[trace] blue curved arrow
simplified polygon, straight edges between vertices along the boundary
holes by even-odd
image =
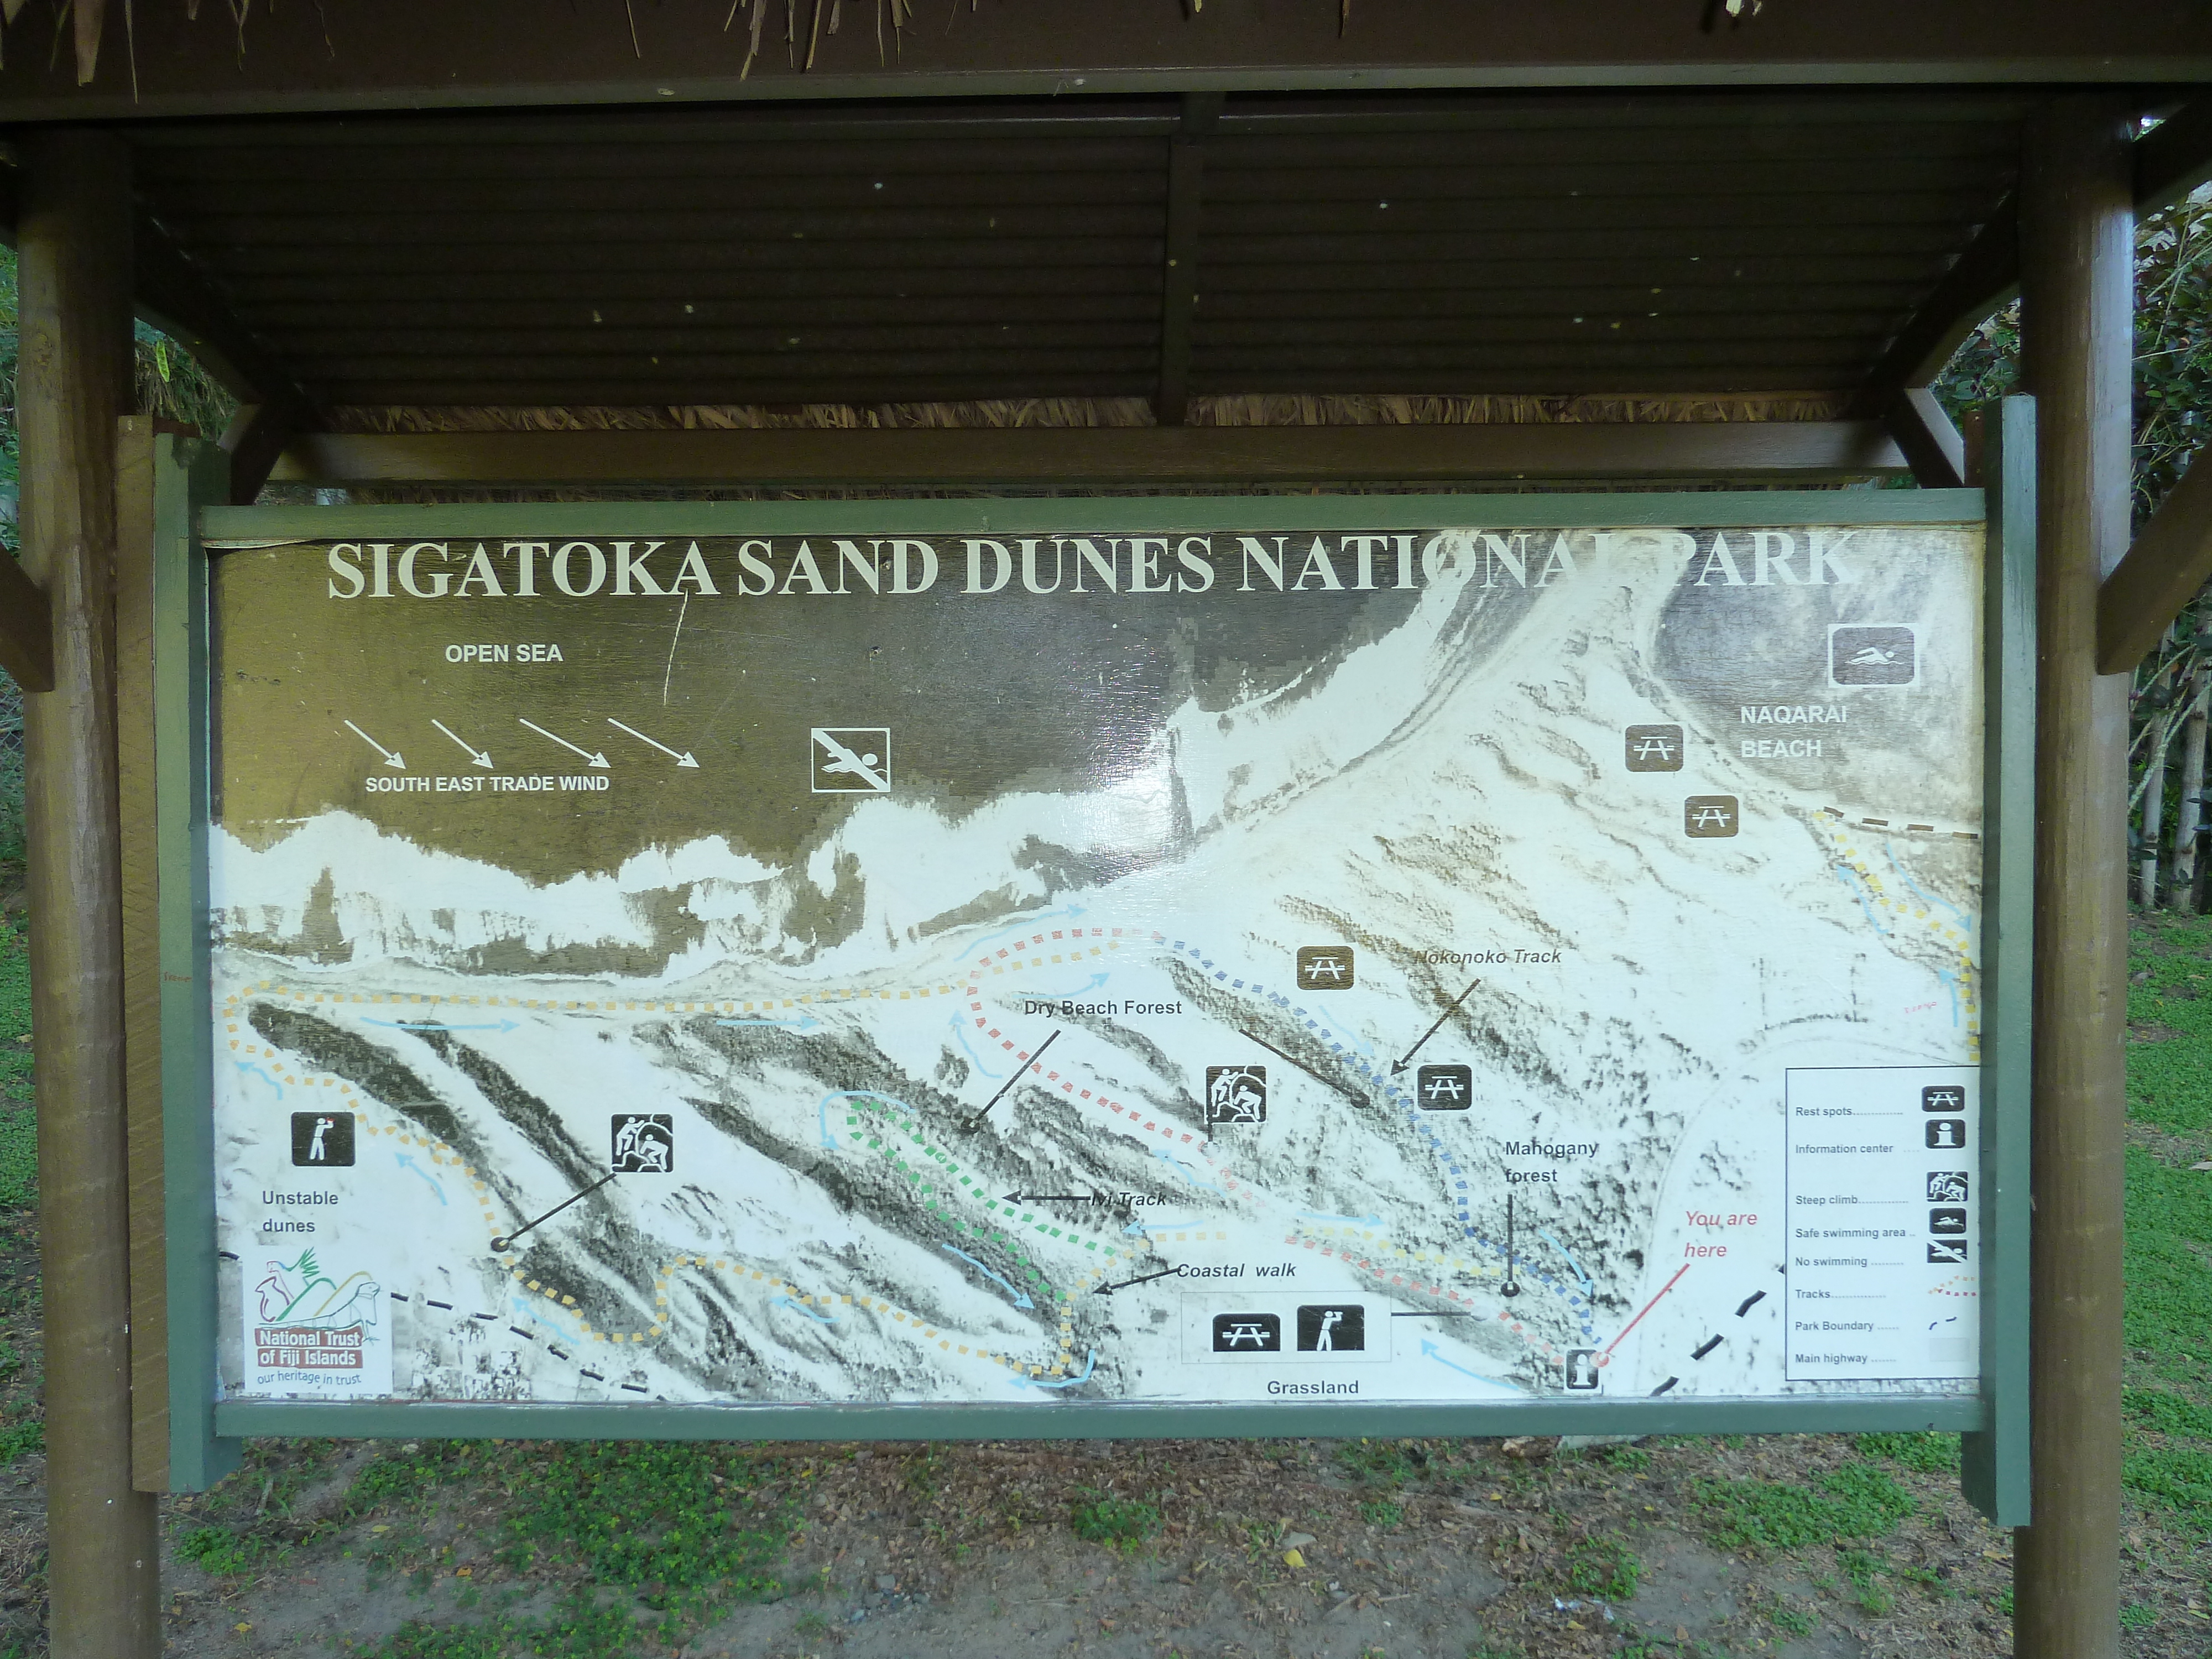
[[[1538,1236],[1551,1244],[1568,1262],[1575,1273],[1585,1298],[1594,1295],[1594,1282],[1563,1244],[1547,1231],[1540,1231]]]
[[[987,1277],[998,1283],[1013,1296],[1015,1307],[1021,1309],[1030,1309],[1035,1305],[1029,1295],[977,1259],[946,1243],[940,1247],[974,1266]]]
[[[1054,1381],[1030,1378],[1016,1372],[1012,1377],[1017,1385],[1024,1388],[1064,1389],[1078,1386],[1087,1380],[1095,1369],[1096,1350],[1087,1350],[1086,1362],[1080,1374],[1066,1379]]]
[[[727,1027],[756,1026],[775,1026],[793,1028],[802,1031],[811,1030],[824,1023],[808,1015],[797,1019],[740,1018],[722,1018],[713,1021],[715,1025]]]
[[[771,1305],[787,1308],[820,1323],[833,1323],[839,1322],[835,1317],[817,1314],[811,1309],[797,1302],[787,1295],[779,1295],[772,1299]]]
[[[278,1098],[283,1099],[284,1091],[282,1085],[258,1065],[245,1061],[234,1062],[241,1074],[257,1074],[276,1090]]]
[[[429,1021],[386,1021],[364,1017],[363,1023],[384,1028],[418,1031],[455,1031],[483,1030],[509,1031],[518,1028],[518,1022],[509,1018],[496,1023],[459,1024]]]
[[[1474,1379],[1516,1393],[1526,1392],[1508,1383],[1479,1374],[1443,1358],[1437,1346],[1433,1340],[1424,1339],[1420,1344],[1420,1351],[1424,1356],[1447,1368]]]
[[[966,1049],[970,1060],[981,1075],[995,1079],[1004,1078],[1007,1073],[991,1070],[983,1064],[982,1057],[978,1055],[969,1041],[965,1024],[961,1016],[955,1014],[949,1022],[960,1037],[963,1047]]]
[[[442,1183],[415,1163],[410,1154],[404,1152],[396,1152],[395,1157],[401,1166],[410,1170],[431,1186],[443,1207],[448,1204],[442,1188]]]

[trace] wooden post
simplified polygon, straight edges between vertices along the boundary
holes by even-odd
[[[55,689],[25,698],[27,841],[37,1091],[46,1377],[51,1644],[55,1659],[150,1659],[160,1651],[155,1500],[133,1489],[131,1468],[130,1316],[113,572],[117,422],[132,398],[129,151],[112,134],[79,129],[33,132],[23,140],[22,204],[19,218],[21,355],[17,392],[22,456],[21,547],[27,573],[46,590],[51,606]]]
[[[2124,102],[2097,92],[2053,98],[2028,123],[2021,198],[2024,379],[2039,400],[2039,649],[2031,1356],[2033,1522],[2016,1534],[2015,1651],[2025,1659],[2105,1659],[2118,1653],[2121,1459],[2122,1266],[2129,676],[2096,672],[2098,586],[2129,547],[2132,283],[2132,119]]]

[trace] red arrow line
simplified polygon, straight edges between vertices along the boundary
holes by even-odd
[[[1676,1273],[1613,1340],[1602,1352],[1608,1356],[1634,1328],[1674,1285],[1687,1270],[1689,1264],[1686,1263]]]

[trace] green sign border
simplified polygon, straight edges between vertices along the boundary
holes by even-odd
[[[2033,402],[2016,398],[1994,420],[1988,490],[1843,490],[1569,494],[1117,496],[673,503],[665,501],[237,507],[222,506],[216,452],[191,440],[157,444],[156,684],[169,1293],[173,1488],[200,1491],[236,1463],[242,1438],[262,1436],[787,1440],[1775,1432],[1946,1430],[1965,1432],[1967,1497],[2002,1526],[2027,1522],[2027,1231],[2034,678]],[[1982,1180],[1981,1386],[1978,1394],[1392,1403],[1316,1402],[781,1405],[223,1401],[219,1399],[206,860],[211,707],[206,568],[223,548],[372,537],[830,534],[879,531],[894,517],[900,529],[926,534],[1232,530],[1257,523],[1317,531],[1425,528],[1987,523]]]

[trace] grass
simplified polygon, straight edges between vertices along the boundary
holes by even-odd
[[[1164,1522],[1160,1510],[1153,1504],[1091,1492],[1071,1507],[1071,1526],[1078,1537],[1125,1551],[1133,1550],[1162,1529]]]
[[[2124,1480],[2132,1501],[2191,1534],[2212,1537],[2212,1174],[2186,1166],[2212,1156],[2212,917],[2138,917],[2130,939],[2129,1111],[2136,1130],[2125,1162],[2128,1227],[2125,1241],[2127,1386],[2124,1393]]]
[[[1404,1510],[1401,1504],[1387,1498],[1362,1503],[1359,1507],[1360,1516],[1367,1524],[1386,1530],[1395,1529],[1404,1523]]]
[[[1869,1463],[1853,1462],[1820,1478],[1817,1489],[1796,1483],[1760,1480],[1700,1480],[1692,1489],[1709,1536],[1720,1547],[1762,1553],[1789,1551],[1815,1545],[1877,1539],[1886,1535],[1917,1508],[1916,1500],[1886,1472]]]
[[[1610,1601],[1625,1601],[1634,1598],[1644,1565],[1634,1550],[1618,1540],[1595,1536],[1584,1538],[1569,1547],[1563,1557],[1564,1579],[1567,1589],[1578,1595]]]
[[[487,1538],[498,1566],[556,1580],[562,1593],[551,1614],[538,1619],[505,1614],[462,1626],[418,1618],[371,1650],[377,1659],[498,1659],[523,1655],[608,1659],[678,1645],[737,1603],[778,1599],[787,1589],[777,1571],[797,1528],[795,1509],[780,1488],[793,1471],[744,1447],[686,1443],[581,1443],[549,1447],[434,1442],[371,1465],[355,1479],[346,1500],[349,1515],[428,1510],[452,1487],[497,1488],[511,1503],[497,1531]],[[394,1568],[411,1565],[403,1549]]]
[[[1957,1470],[1960,1461],[1960,1437],[1954,1433],[1925,1432],[1878,1432],[1856,1435],[1854,1443],[1859,1453],[1870,1457],[1881,1457],[1922,1473],[1937,1474]]]

